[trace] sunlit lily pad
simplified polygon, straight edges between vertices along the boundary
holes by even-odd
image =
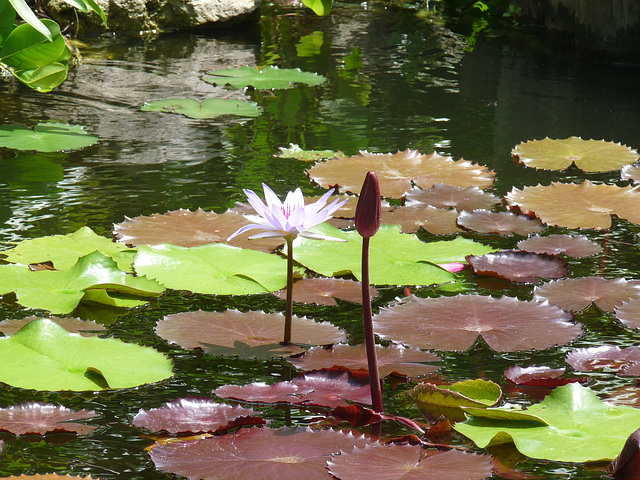
[[[640,182],[640,164],[635,164],[631,165],[627,165],[621,169],[621,180],[631,180],[635,184]]]
[[[315,430],[299,427],[295,429],[284,428],[277,430],[253,427],[249,429],[242,429],[235,433],[205,439],[193,442],[170,443],[166,445],[154,445],[151,451],[151,458],[157,469],[186,477],[208,480],[269,479],[288,480],[315,479],[329,477],[326,468],[326,463],[331,453],[349,452],[355,447],[362,447],[371,442],[363,436],[358,437],[332,430]]]
[[[485,192],[476,186],[466,188],[438,183],[431,187],[424,189],[414,188],[406,193],[406,201],[408,205],[419,204],[426,204],[434,207],[443,209],[452,208],[458,211],[470,211],[482,209],[489,210],[501,203],[501,199],[490,193]]]
[[[280,313],[267,313],[259,311],[242,312],[235,310],[229,310],[222,312],[206,312],[201,310],[168,315],[158,322],[155,331],[161,337],[186,349],[200,348],[207,353],[214,355],[239,356],[246,358],[268,358],[274,356],[285,356],[302,352],[300,348],[294,345],[283,346],[281,342],[285,316]],[[292,316],[292,340],[293,344],[314,345],[326,345],[346,341],[345,332],[328,322],[319,322],[303,317]]]
[[[82,337],[77,334],[70,333],[52,321],[41,319],[29,323],[13,336],[0,338],[0,356],[3,360],[0,364],[0,381],[16,387],[43,390],[102,390],[112,388],[128,388],[165,379],[173,375],[171,361],[162,354],[153,349],[132,344],[113,338]]]
[[[576,258],[586,257],[595,255],[601,252],[603,248],[597,243],[590,240],[584,235],[575,235],[577,236],[553,234],[544,237],[536,235],[530,238],[518,242],[517,246],[520,250],[536,253],[544,253],[552,255],[564,254]]]
[[[634,346],[625,348],[609,345],[603,345],[601,346],[584,348],[571,351],[567,354],[566,361],[569,365],[577,371],[589,371],[607,369],[620,373],[622,375],[640,375],[640,349]]]
[[[544,225],[537,219],[533,219],[523,215],[518,215],[508,212],[492,212],[484,210],[477,210],[472,212],[464,211],[458,215],[457,224],[467,229],[482,233],[495,233],[508,236],[515,234],[524,236],[544,230]]]
[[[71,125],[58,123],[41,123],[35,126],[33,130],[19,125],[4,125],[0,126],[0,147],[5,147],[23,150],[35,150],[41,152],[53,152],[80,149],[95,144],[98,140],[98,136],[87,134],[82,126]]]
[[[493,464],[489,456],[453,450],[442,452],[434,452],[426,453],[422,447],[411,445],[388,445],[375,444],[360,448],[356,448],[350,453],[343,453],[333,456],[328,462],[329,473],[342,480],[360,480],[370,478],[378,480],[412,480],[436,478],[450,480],[480,480],[491,477]]]
[[[525,165],[530,167],[548,170],[563,170],[574,164],[580,169],[587,172],[601,172],[617,170],[640,159],[638,152],[632,148],[616,143],[603,140],[584,140],[579,137],[572,136],[566,139],[554,139],[546,138],[542,140],[532,140],[521,143],[512,150],[512,155]]]
[[[92,432],[98,427],[76,423],[72,423],[68,421],[92,418],[96,416],[96,412],[86,410],[74,411],[62,406],[32,402],[28,402],[0,409],[0,430],[6,430],[16,435],[35,434],[43,435],[53,432],[72,432],[80,434],[87,434]]]
[[[568,263],[564,260],[554,256],[518,251],[500,251],[486,254],[482,256],[468,256],[467,260],[476,274],[495,277],[521,283],[538,283],[542,279],[554,279],[562,277],[568,273]]]
[[[106,330],[105,326],[90,320],[82,320],[78,318],[69,318],[49,317],[48,320],[55,322],[66,330],[71,333],[78,333],[82,336],[93,336]],[[27,317],[19,320],[13,320],[9,319],[0,321],[0,331],[6,336],[10,336],[14,334],[31,321],[37,320],[42,317]]]
[[[570,310],[574,312],[578,312],[587,308],[593,303],[606,312],[613,312],[615,307],[630,299],[640,297],[640,285],[628,282],[623,278],[607,279],[599,277],[581,277],[549,282],[535,287],[534,292],[534,299],[540,301],[548,300],[552,304],[557,305],[565,310]]]
[[[601,401],[593,391],[576,383],[572,383],[557,388],[539,404],[531,405],[525,410],[502,408],[481,409],[477,408],[466,408],[467,413],[472,415],[471,419],[463,423],[458,423],[454,427],[457,431],[470,438],[481,448],[513,441],[521,453],[532,458],[569,462],[579,462],[613,460],[621,450],[627,438],[640,425],[640,410],[627,406],[616,406]],[[537,417],[541,422],[534,421]]]
[[[209,76],[204,78],[205,82],[221,85],[229,85],[238,89],[251,86],[258,90],[263,89],[282,89],[293,88],[295,83],[301,83],[313,86],[318,85],[324,82],[326,78],[321,75],[311,72],[305,72],[298,69],[282,69],[273,66],[261,67],[252,67],[247,66],[238,68],[230,68],[208,72]]]
[[[376,172],[380,185],[380,192],[383,197],[399,198],[412,188],[412,181],[421,188],[428,188],[437,183],[441,183],[465,188],[470,187],[488,188],[492,185],[495,173],[480,165],[463,160],[454,161],[451,157],[443,157],[434,152],[429,155],[420,154],[417,150],[407,150],[392,154],[378,154],[362,151],[357,155],[349,157],[340,157],[317,163],[307,171],[311,179],[325,188],[337,185],[340,191],[359,194],[362,183],[368,171]]]
[[[457,225],[458,212],[453,209],[446,209],[436,208],[429,205],[417,204],[416,205],[399,207],[389,211],[383,211],[381,214],[381,219],[384,223],[394,225],[400,225],[402,233],[416,233],[421,227],[433,235],[452,234],[462,231]]]
[[[354,281],[334,278],[304,278],[295,282],[293,288],[293,300],[296,302],[329,306],[337,305],[336,298],[356,303],[362,303],[362,283]],[[379,294],[374,287],[370,287],[370,298],[374,298]],[[277,296],[283,299],[286,299],[286,289],[276,292]]]
[[[568,228],[580,228],[607,229],[611,227],[611,215],[616,215],[633,223],[640,224],[640,193],[635,186],[619,187],[615,185],[596,184],[586,180],[582,184],[568,183],[552,183],[548,186],[524,187],[522,191],[515,188],[505,197],[511,206],[516,206],[525,213],[534,214],[544,222],[550,225],[555,225]]]
[[[201,101],[190,98],[171,98],[155,101],[146,102],[141,108],[142,111],[155,112],[175,113],[184,115],[191,118],[202,119],[213,118],[225,115],[233,115],[245,117],[255,117],[259,115],[261,111],[256,103],[243,100],[216,98],[212,97]]]
[[[615,308],[615,317],[619,320],[626,326],[630,328],[640,329],[640,299],[635,298],[625,302]]]
[[[505,378],[510,382],[516,385],[534,387],[554,387],[564,385],[573,382],[583,381],[585,379],[574,377],[563,377],[566,370],[565,368],[558,368],[554,369],[546,366],[537,366],[521,367],[517,365],[509,368],[504,372]]]
[[[391,374],[415,377],[428,374],[438,370],[441,366],[428,365],[422,362],[439,362],[440,358],[432,353],[396,345],[386,346],[376,345],[379,375],[381,379]],[[368,370],[366,350],[364,343],[355,346],[340,344],[328,349],[320,347],[315,347],[308,350],[304,355],[288,359],[288,362],[302,370],[310,370],[338,366],[356,370],[360,369]]]
[[[180,398],[166,404],[161,407],[148,410],[140,409],[132,421],[133,425],[157,432],[166,431],[173,434],[184,433],[219,433],[243,425],[257,425],[266,423],[255,410],[238,406],[233,406],[217,402],[212,399],[200,397],[190,397],[186,398]]]
[[[471,295],[458,295],[451,297],[427,298],[410,297],[395,307],[384,307],[373,319],[375,332],[382,338],[396,341],[414,347],[441,350],[462,351],[471,347],[477,340],[480,335],[490,347],[497,351],[511,351],[549,348],[556,345],[562,345],[575,339],[582,334],[582,327],[571,322],[572,315],[555,306],[531,301],[523,301],[510,297],[493,298],[489,296]]]

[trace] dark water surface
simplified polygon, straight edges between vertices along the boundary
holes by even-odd
[[[89,40],[80,65],[72,71],[67,82],[51,94],[38,94],[7,77],[0,79],[0,124],[17,123],[31,127],[40,122],[55,121],[81,125],[101,139],[98,144],[77,152],[34,156],[0,149],[0,242],[12,242],[45,235],[71,233],[86,224],[102,235],[110,235],[113,225],[131,217],[184,208],[223,211],[244,199],[242,188],[259,189],[262,181],[281,194],[300,186],[307,195],[322,192],[303,173],[309,164],[273,156],[292,142],[306,149],[331,149],[354,155],[358,150],[393,152],[410,148],[426,153],[433,151],[483,164],[497,171],[495,192],[501,195],[516,187],[585,178],[612,183],[619,181],[619,172],[589,175],[572,168],[565,172],[540,172],[514,164],[509,151],[524,140],[576,136],[614,141],[640,148],[640,70],[637,66],[606,64],[564,53],[562,44],[550,48],[514,30],[482,41],[469,50],[466,38],[411,10],[363,4],[338,6],[328,19],[300,10],[277,11],[266,7],[261,24],[227,32],[163,35],[153,38],[110,36]],[[125,313],[84,309],[74,313],[109,325],[109,335],[157,348],[173,357],[176,375],[160,384],[103,393],[48,393],[0,386],[0,407],[33,400],[95,410],[99,417],[87,422],[100,426],[96,433],[86,436],[19,437],[0,434],[5,443],[0,458],[0,475],[51,472],[85,474],[104,479],[174,478],[155,470],[143,448],[152,443],[129,423],[139,408],[153,408],[184,395],[210,395],[211,390],[226,383],[274,382],[283,376],[283,361],[265,362],[206,356],[174,347],[154,336],[153,327],[163,315],[189,310],[219,310],[239,307],[272,311],[283,309],[283,302],[268,295],[239,299],[169,293],[148,306]],[[231,91],[202,81],[205,72],[228,67],[270,65],[316,72],[328,78],[322,86],[245,94],[265,110],[258,118],[197,120],[175,115],[139,111],[143,102],[187,95],[199,99],[227,96]],[[447,354],[443,376],[453,381],[480,377],[502,382],[503,369],[516,363],[562,366],[569,346],[551,351],[497,354],[481,344],[464,353]],[[640,258],[637,247],[639,227],[620,221],[612,233],[585,231],[589,237],[608,246],[605,255],[572,263],[572,276],[595,275],[640,279]],[[578,318],[589,330],[571,348],[608,343],[637,345],[640,335],[622,327],[610,315],[591,309]],[[358,306],[345,302],[335,309],[296,306],[296,313],[334,322],[348,330],[352,344],[362,341]],[[529,461],[524,468],[545,478],[600,478],[603,473],[572,465]],[[531,287],[473,286],[480,293],[530,298]],[[603,392],[631,382],[594,375],[593,388]],[[26,317],[34,312],[0,303],[0,319]],[[417,417],[417,410],[389,396],[387,405],[397,413]],[[516,240],[469,234],[471,238],[500,247],[512,247]],[[276,427],[286,422],[283,409],[261,409]],[[402,294],[402,289],[383,288],[379,306]],[[306,424],[309,412],[292,410],[292,420]]]

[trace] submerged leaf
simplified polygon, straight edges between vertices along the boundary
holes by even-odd
[[[16,435],[35,434],[44,435],[51,432],[72,432],[80,434],[87,434],[92,432],[98,427],[75,423],[69,423],[70,420],[88,419],[96,416],[95,412],[86,410],[74,411],[62,406],[33,402],[29,402],[0,409],[0,430],[6,430]]]
[[[538,301],[547,301],[566,310],[578,312],[589,307],[592,302],[605,312],[613,312],[616,307],[621,305],[626,301],[640,296],[640,285],[628,282],[623,278],[607,279],[599,277],[582,277],[553,281],[534,287],[534,299]]]
[[[230,85],[235,88],[240,88],[252,86],[256,89],[282,89],[293,88],[295,83],[302,83],[313,86],[318,85],[324,82],[326,78],[321,75],[311,72],[305,72],[298,69],[282,69],[273,66],[263,67],[252,67],[247,66],[238,68],[230,68],[208,72],[209,77],[205,77],[204,80],[209,83]]]
[[[148,111],[183,114],[188,117],[199,119],[213,118],[225,115],[235,115],[245,117],[255,117],[259,115],[261,110],[256,103],[243,100],[225,99],[212,97],[201,101],[190,98],[171,98],[147,102],[141,107],[141,111]]]

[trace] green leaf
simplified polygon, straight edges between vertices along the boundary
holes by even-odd
[[[255,68],[246,66],[239,68],[231,68],[209,72],[207,73],[213,77],[205,78],[208,83],[219,84],[227,84],[237,88],[252,86],[256,89],[281,89],[292,88],[294,83],[304,83],[312,86],[321,84],[326,79],[321,75],[310,72],[304,72],[299,69],[280,69],[276,67],[257,67]]]
[[[5,40],[13,29],[16,17],[16,13],[13,7],[8,0],[0,0],[0,48]]]
[[[78,259],[95,251],[99,251],[104,255],[113,258],[116,262],[119,269],[125,271],[133,273],[132,263],[135,250],[120,243],[114,242],[107,238],[98,235],[88,227],[83,227],[71,234],[40,237],[22,241],[16,247],[1,252],[8,262],[19,263],[24,265],[51,262],[57,270],[69,270],[77,263]]]
[[[18,15],[25,21],[27,25],[36,30],[48,40],[52,42],[52,36],[49,29],[45,24],[46,21],[40,21],[33,12],[25,0],[8,0]],[[1,53],[0,57],[2,57]]]
[[[156,297],[165,290],[157,282],[141,277],[135,277],[118,269],[114,260],[96,251],[79,259],[72,269],[65,271],[54,270],[32,271],[26,266],[13,264],[7,265],[0,265],[0,294],[6,294],[13,291],[16,295],[18,303],[26,307],[44,309],[56,314],[68,313],[74,310],[88,290],[97,289],[142,297]]]
[[[45,93],[49,92],[60,85],[66,80],[68,72],[68,64],[64,64],[55,62],[48,65],[34,69],[28,70],[17,70],[13,72],[14,76],[27,86],[41,93]]]
[[[414,235],[402,234],[398,225],[381,225],[380,230],[370,241],[370,280],[371,284],[410,285],[424,285],[445,283],[458,279],[455,275],[436,265],[440,263],[464,262],[466,255],[482,255],[495,249],[460,237],[452,241],[442,241],[427,243],[421,241]],[[326,223],[316,226],[312,231],[334,237],[345,239],[347,243],[307,239],[300,236],[295,240],[293,254],[294,259],[308,268],[326,276],[334,276],[351,273],[360,281],[361,274],[362,238],[356,231],[344,232]]]
[[[51,152],[84,148],[97,142],[99,137],[84,132],[84,127],[65,124],[51,123],[40,123],[32,130],[19,125],[4,125],[0,126],[0,146],[22,150],[34,150],[42,152]]]
[[[182,114],[188,117],[201,119],[206,118],[212,118],[223,115],[235,115],[249,117],[257,117],[260,113],[260,109],[255,102],[216,98],[209,98],[201,102],[197,100],[189,98],[171,98],[157,101],[147,102],[141,107],[141,111],[153,111]]]
[[[455,429],[475,442],[481,448],[502,443],[513,442],[522,454],[534,458],[568,462],[609,461],[619,454],[630,434],[634,432],[640,424],[640,410],[629,406],[617,406],[601,401],[593,391],[576,383],[571,383],[556,389],[539,404],[530,406],[524,411],[505,408],[487,409],[466,408],[466,412],[473,415],[468,421],[454,425]]]
[[[316,15],[321,16],[325,16],[329,14],[331,9],[332,0],[302,0],[302,3],[313,11]]]
[[[43,20],[44,25],[46,26],[49,37],[45,38],[42,33],[29,24],[23,24],[15,28],[6,39],[0,51],[0,60],[10,66],[18,70],[22,70],[35,69],[49,64],[58,60],[64,52],[66,45],[64,39],[60,33],[60,28],[56,22],[49,20]]]
[[[134,262],[135,271],[159,282],[169,288],[179,290],[188,290],[199,293],[225,295],[243,295],[276,291],[286,286],[286,260],[276,255],[216,243],[197,247],[187,248],[166,244],[151,246],[139,246]]]
[[[105,14],[101,7],[94,1],[96,0],[84,0],[85,2],[89,7],[89,8],[99,15],[105,26],[107,25],[107,19]]]
[[[166,379],[173,375],[171,361],[162,354],[151,348],[123,342],[114,338],[83,337],[69,332],[51,320],[41,319],[32,321],[11,337],[0,338],[0,381],[16,387],[43,390],[54,390],[92,391],[110,388],[129,388]]]

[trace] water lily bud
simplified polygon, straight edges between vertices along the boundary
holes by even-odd
[[[373,236],[378,231],[381,221],[381,208],[380,191],[378,179],[376,173],[372,172],[368,172],[361,190],[356,209],[355,218],[355,222],[357,230],[362,237],[369,238]]]

